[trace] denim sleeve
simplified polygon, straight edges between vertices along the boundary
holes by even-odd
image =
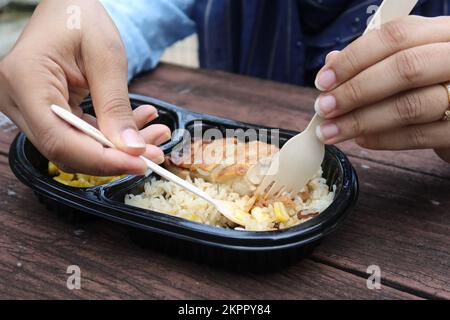
[[[125,46],[128,59],[128,77],[130,81],[138,73],[149,70],[155,67],[165,50],[174,43],[194,33],[195,31],[195,24],[192,18],[193,5],[195,0],[141,0],[137,1],[121,0],[100,0],[103,5],[108,12],[115,23],[120,33]]]

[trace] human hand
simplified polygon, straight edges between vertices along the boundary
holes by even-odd
[[[442,84],[450,80],[450,17],[429,18],[410,16],[385,25],[378,30],[370,32],[355,41],[341,52],[334,52],[327,57],[326,66],[319,72],[316,82],[317,87],[325,92],[316,101],[316,111],[327,119],[318,131],[318,135],[325,143],[333,144],[354,138],[362,148],[396,150],[433,148],[445,160],[450,162],[450,121],[443,121],[444,114],[449,107],[448,93]]]
[[[132,113],[128,97],[127,80],[127,61],[125,51],[119,34],[108,14],[98,1],[86,0],[45,0],[38,6],[25,30],[12,50],[0,63],[0,110],[16,123],[43,155],[66,171],[72,172],[76,171],[95,175],[142,174],[146,169],[145,163],[137,157],[143,154],[157,163],[162,163],[164,159],[162,151],[157,146],[170,138],[170,129],[162,125],[150,126],[140,131],[146,124],[157,117],[157,110],[151,106],[141,106]],[[78,131],[53,114],[50,108],[51,104],[57,104],[95,125],[117,146],[118,150],[105,148],[91,138]],[[67,9],[70,5],[80,9],[81,29],[72,29],[67,26]],[[97,118],[83,114],[78,104],[90,93],[92,97]]]

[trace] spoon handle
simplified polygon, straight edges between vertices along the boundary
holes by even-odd
[[[384,24],[399,18],[408,16],[412,11],[418,2],[418,0],[384,0],[367,27],[364,33],[365,34],[369,32],[378,28]]]
[[[156,172],[157,174],[166,179],[175,183],[181,187],[186,189],[207,201],[213,204],[215,203],[215,200],[208,195],[207,193],[193,185],[187,181],[181,178],[169,171],[165,169],[148,159],[142,156],[140,157],[152,171]]]
[[[56,105],[52,105],[51,110],[62,119],[73,126],[91,137],[106,147],[115,148],[114,144],[105,137],[102,132],[62,107]],[[181,187],[188,190],[207,201],[215,205],[215,200],[205,192],[160,166],[141,155],[140,157],[152,171],[153,171],[164,178],[175,183]]]

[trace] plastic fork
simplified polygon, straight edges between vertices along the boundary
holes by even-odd
[[[244,216],[240,210],[233,202],[214,199],[208,194],[185,180],[184,180],[167,170],[148,159],[142,156],[139,157],[145,162],[149,169],[166,179],[173,182],[183,188],[191,192],[213,205],[220,213],[233,222],[241,226],[245,226],[245,221],[243,221]],[[110,141],[97,129],[62,107],[55,105],[51,105],[51,110],[62,119],[74,127],[83,132],[106,147],[112,148],[116,148],[114,144]]]
[[[268,172],[262,182],[257,189],[257,193],[266,197],[273,197],[286,192],[293,196],[299,193],[314,176],[320,168],[324,158],[325,152],[325,145],[317,138],[316,131],[323,120],[317,113],[311,121],[307,128],[301,133],[290,139],[274,157]],[[366,33],[379,27],[383,24],[404,16],[408,16],[419,0],[384,0],[365,31]]]

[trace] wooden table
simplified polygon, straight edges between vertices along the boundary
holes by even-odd
[[[366,151],[351,143],[345,143],[340,146],[349,156],[358,172],[361,185],[361,195],[353,215],[343,227],[323,242],[310,258],[277,273],[263,275],[237,274],[182,260],[138,247],[130,241],[124,228],[105,221],[96,221],[85,224],[75,225],[65,221],[39,204],[31,192],[14,177],[8,166],[8,147],[17,131],[7,124],[3,124],[0,140],[0,284],[0,298],[125,298],[158,298],[167,299],[190,298],[243,299],[348,299],[409,299],[450,298],[450,166],[441,161],[430,151],[415,151],[399,153]],[[164,64],[155,71],[136,80],[131,87],[131,91],[165,100],[193,110],[260,124],[297,130],[303,129],[312,114],[312,107],[317,91],[218,72],[185,69]],[[370,265],[380,266],[382,274],[382,286],[380,290],[370,290],[366,287],[367,269]],[[81,290],[68,290],[66,286],[68,265],[78,265],[81,269]]]

